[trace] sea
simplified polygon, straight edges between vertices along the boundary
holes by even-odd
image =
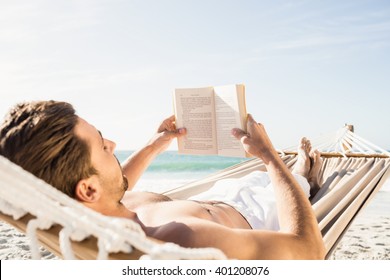
[[[219,171],[247,160],[248,158],[227,157],[219,156],[187,155],[180,154],[176,151],[165,151],[154,160],[142,176],[134,188],[134,190],[144,191],[161,192],[198,180]],[[116,156],[121,163],[135,151],[129,151],[121,150],[115,152]]]

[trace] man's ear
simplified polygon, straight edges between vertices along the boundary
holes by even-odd
[[[76,199],[81,201],[82,202],[92,203],[98,201],[101,195],[101,189],[97,179],[93,176],[87,179],[83,179],[78,182],[75,189],[75,197]]]

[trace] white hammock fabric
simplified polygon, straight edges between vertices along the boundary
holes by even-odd
[[[0,211],[11,216],[17,220],[29,213],[36,217],[28,222],[26,233],[32,239],[31,246],[33,259],[40,259],[37,235],[37,229],[46,230],[57,224],[62,226],[59,238],[60,248],[64,259],[76,259],[71,246],[71,240],[80,241],[90,236],[95,236],[98,240],[98,259],[107,259],[110,252],[120,252],[131,253],[134,247],[145,253],[142,259],[226,259],[225,255],[219,250],[213,248],[193,249],[184,248],[172,243],[159,243],[147,238],[139,225],[128,219],[104,216],[88,208],[71,198],[4,158],[0,156]]]
[[[141,258],[158,259],[227,259],[220,250],[212,248],[196,249],[183,248],[171,243],[161,243],[146,237],[139,225],[127,219],[108,217],[102,215],[82,205],[4,158],[0,156],[0,211],[5,214],[17,221],[29,214],[37,218],[27,221],[26,232],[32,241],[31,247],[33,258],[40,258],[38,247],[38,239],[41,235],[38,229],[46,230],[56,225],[60,225],[61,229],[59,233],[59,248],[55,250],[65,259],[74,259],[81,256],[71,244],[75,241],[80,241],[92,236],[97,239],[97,259],[108,259],[111,253],[120,252],[127,253],[130,259],[135,249],[141,251]],[[354,218],[376,193],[390,173],[390,161],[388,152],[343,129],[327,137],[312,141],[313,146],[317,148],[322,152],[332,152],[332,157],[325,158],[320,174],[322,187],[313,200],[313,208],[316,214],[328,254],[332,251]],[[259,159],[252,159],[197,181],[164,193],[170,197],[183,199],[204,191],[220,179],[241,177],[255,170],[266,170],[264,165]],[[292,149],[288,149],[282,154],[282,158],[288,167],[292,168],[296,160],[295,155],[288,154]],[[334,144],[323,144],[330,139]],[[335,158],[334,153],[342,155]]]

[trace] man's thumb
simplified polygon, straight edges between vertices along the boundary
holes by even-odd
[[[165,131],[166,135],[169,135],[171,138],[178,137],[185,135],[187,131],[186,130],[185,128],[180,128],[174,131]]]
[[[233,128],[231,132],[232,132],[232,134],[236,139],[241,140],[242,136],[243,137],[248,135],[242,130],[238,128]]]

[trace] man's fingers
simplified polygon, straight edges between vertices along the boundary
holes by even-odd
[[[236,139],[241,140],[242,136],[243,137],[248,135],[245,133],[246,132],[242,130],[237,128],[233,128],[232,130],[232,134]]]
[[[249,122],[254,122],[254,120],[252,115],[248,113],[247,116],[248,123]]]
[[[178,130],[176,131],[178,135],[179,133],[180,137],[181,135],[185,135],[187,132],[186,128],[179,128],[180,129],[176,129]]]
[[[164,131],[164,134],[170,137],[170,138],[179,137],[185,135],[187,131],[186,130],[185,128],[180,128],[174,131]]]
[[[175,121],[175,115],[172,115],[165,120],[173,121],[171,122]]]
[[[175,121],[175,117],[176,116],[172,115],[171,116],[167,118],[162,122],[157,130],[158,133],[162,132],[166,130],[168,131],[172,131],[176,130]]]

